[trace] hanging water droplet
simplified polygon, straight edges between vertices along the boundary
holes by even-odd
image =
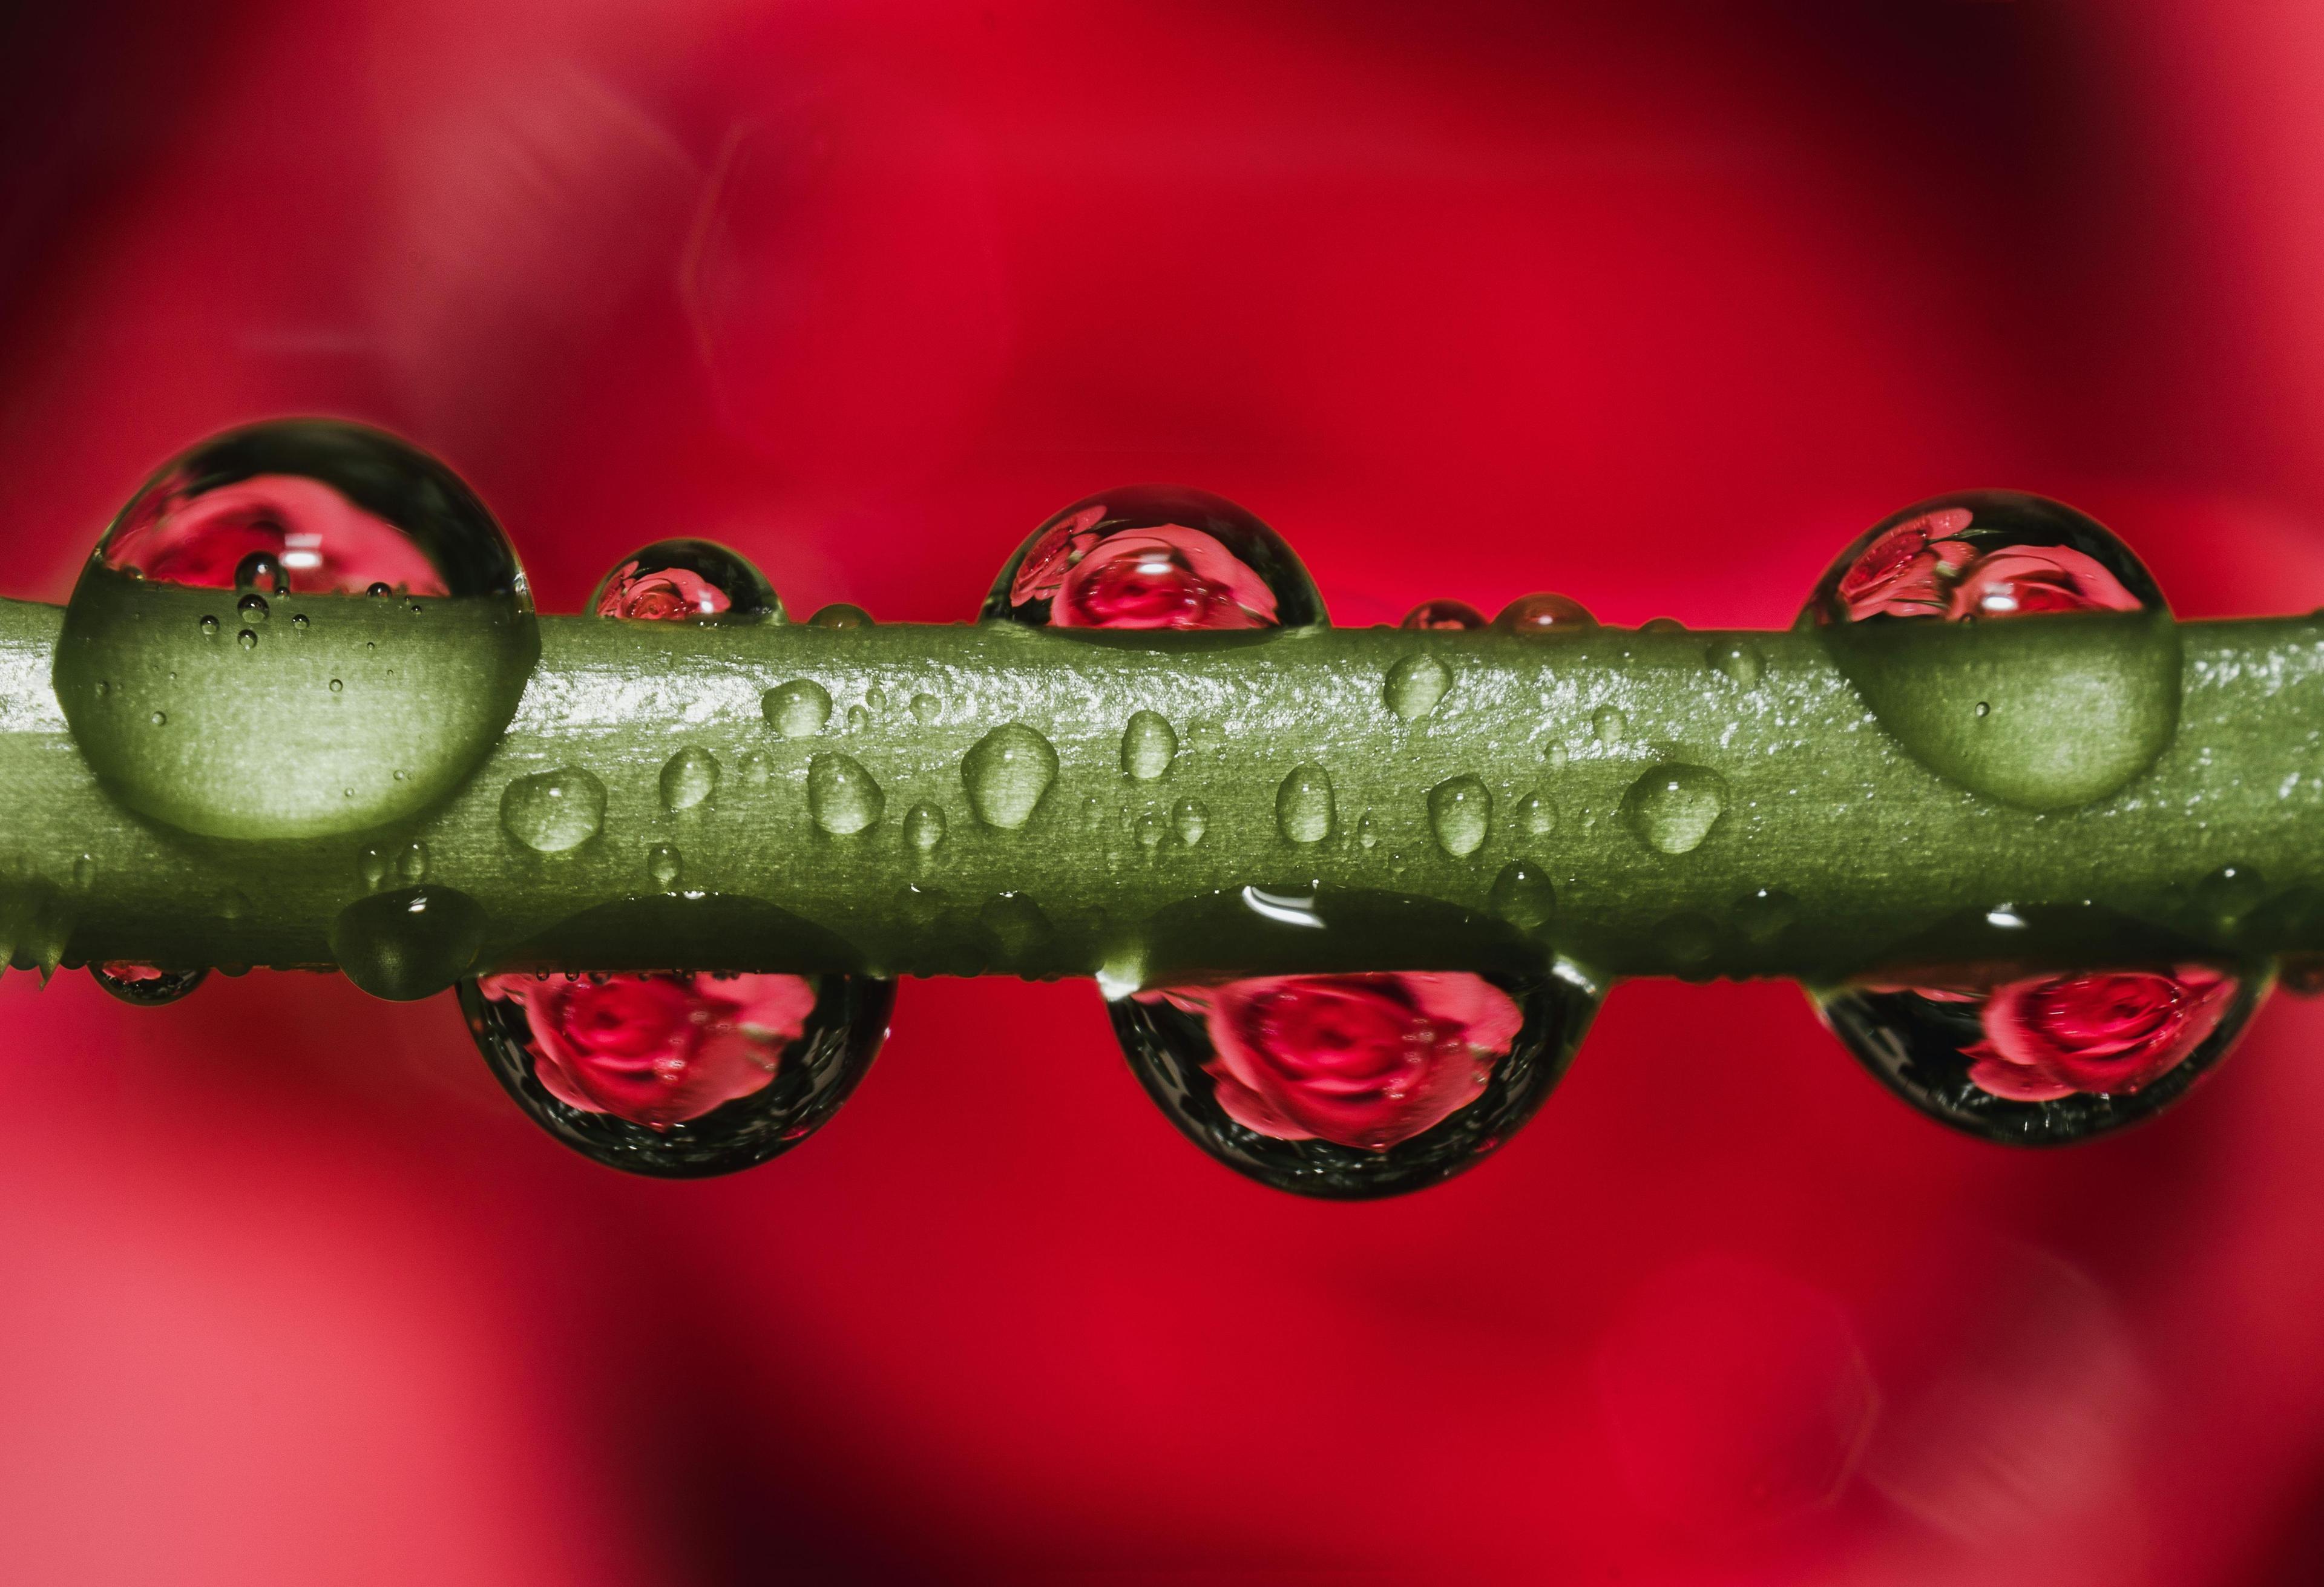
[[[827,691],[820,685],[809,679],[795,679],[767,690],[761,697],[761,712],[769,725],[782,737],[795,740],[820,735],[828,721],[834,706]]]
[[[527,1114],[558,1140],[601,1164],[634,1173],[669,1177],[703,1177],[756,1166],[790,1149],[827,1121],[867,1071],[884,1037],[893,1000],[892,982],[862,975],[729,974],[678,973],[539,980],[529,974],[494,974],[461,983],[460,1003],[480,1050],[495,1075]]]
[[[1462,858],[1478,852],[1489,832],[1492,803],[1490,794],[1480,780],[1472,775],[1460,775],[1438,784],[1428,792],[1426,802],[1431,827],[1441,848],[1453,858]]]
[[[1133,1070],[1174,1125],[1220,1162],[1267,1186],[1305,1195],[1352,1200],[1399,1194],[1438,1183],[1480,1160],[1529,1118],[1563,1072],[1594,1009],[1594,1001],[1571,983],[1553,978],[1425,972],[1264,977],[1218,984],[1144,989],[1109,1003],[1109,1015]]]
[[[819,629],[845,630],[867,628],[876,625],[871,614],[860,606],[845,603],[833,603],[819,609],[809,618],[809,625]]]
[[[1550,593],[1539,593],[1520,597],[1508,604],[1493,621],[1494,629],[1523,637],[1536,637],[1596,629],[1600,625],[1586,607],[1566,596]]]
[[[504,789],[501,804],[502,826],[513,840],[540,853],[558,853],[575,850],[596,836],[602,827],[606,796],[603,782],[586,770],[567,767],[512,780]]]
[[[745,558],[729,549],[706,540],[675,539],[653,542],[624,558],[604,577],[585,608],[597,616],[634,621],[684,622],[705,624],[783,621],[781,604],[761,572]]]
[[[908,706],[909,711],[917,722],[924,726],[933,724],[940,715],[941,706],[936,697],[925,693],[912,695]]]
[[[1449,669],[1432,655],[1406,656],[1389,669],[1382,695],[1390,710],[1406,724],[1414,724],[1431,714],[1450,688],[1452,680]]]
[[[253,630],[246,628],[240,630],[236,637],[238,645],[245,651],[254,650],[258,642],[258,636]]]
[[[677,889],[682,878],[683,863],[679,851],[672,844],[659,844],[650,846],[648,851],[646,865],[649,880],[655,888],[669,892]]]
[[[1330,835],[1334,819],[1334,794],[1329,774],[1320,766],[1303,763],[1287,774],[1278,786],[1276,800],[1277,822],[1282,835],[1293,844],[1318,844]]]
[[[813,756],[808,766],[807,796],[811,817],[823,831],[835,836],[851,835],[866,830],[878,823],[884,809],[885,794],[872,776],[853,758],[840,753],[823,753]]]
[[[205,637],[214,638],[221,632],[221,625],[217,618],[211,614],[204,614],[199,621],[199,630]]]
[[[1724,779],[1710,769],[1681,762],[1665,762],[1653,767],[1630,786],[1621,803],[1625,821],[1638,840],[1664,854],[1675,855],[1691,853],[1706,840],[1725,812],[1727,793]]]
[[[141,1007],[156,1007],[170,1004],[188,996],[207,979],[208,969],[164,970],[147,964],[115,962],[89,964],[89,973],[99,987],[119,1001]]]
[[[1120,762],[1125,774],[1138,780],[1153,780],[1167,772],[1178,751],[1177,735],[1167,719],[1153,712],[1140,709],[1131,715],[1125,729],[1120,746]]]
[[[486,922],[483,908],[463,892],[439,886],[420,886],[370,894],[347,905],[334,920],[328,935],[332,955],[347,978],[363,991],[389,1001],[417,1001],[449,988],[467,971],[484,944]]]
[[[995,945],[1003,962],[1018,962],[1038,951],[1051,938],[1053,928],[1046,914],[1033,900],[1019,892],[1003,892],[988,900],[978,912],[978,926]]]
[[[1189,847],[1199,844],[1207,829],[1210,816],[1206,806],[1197,798],[1185,798],[1178,800],[1173,809],[1173,824],[1180,842]]]
[[[1474,607],[1457,600],[1442,599],[1424,602],[1408,611],[1397,625],[1406,630],[1452,632],[1481,630],[1488,626],[1486,618]]]
[[[1738,900],[1732,910],[1738,930],[1748,942],[1762,946],[1774,942],[1798,919],[1799,904],[1792,895],[1778,890],[1761,888]]]
[[[944,841],[946,831],[946,819],[941,808],[928,803],[916,803],[908,810],[904,821],[904,835],[908,844],[922,856],[931,855]]]
[[[986,825],[1007,831],[1023,827],[1058,772],[1058,757],[1047,739],[1026,724],[1011,723],[985,734],[964,757],[961,771],[973,813]]]
[[[672,755],[664,765],[659,775],[659,790],[664,809],[676,815],[703,807],[715,796],[722,770],[715,757],[697,745],[686,745]]]
[[[1755,687],[1762,677],[1763,662],[1758,651],[1748,642],[1730,641],[1713,644],[1707,653],[1710,664],[1740,687],[1748,689]]]
[[[1555,809],[1547,798],[1537,791],[1529,791],[1517,800],[1514,807],[1514,824],[1517,832],[1526,837],[1537,838],[1551,835],[1556,829]]]
[[[2209,966],[2184,964],[2151,968],[2033,973],[2003,966],[1915,976],[1913,986],[1873,982],[1812,995],[1821,1014],[1849,1050],[1887,1086],[1932,1118],[1969,1133],[2012,1144],[2051,1145],[2084,1140],[2151,1115],[2179,1097],[2230,1049],[2260,1001],[2264,983]]]
[[[1536,933],[1546,927],[1554,918],[1556,906],[1555,890],[1549,874],[1536,862],[1522,859],[1507,863],[1497,873],[1489,896],[1489,905],[1495,914],[1524,931]]]
[[[1279,536],[1247,511],[1222,498],[1182,486],[1125,487],[1074,503],[1043,522],[1002,567],[980,613],[981,619],[1065,628],[1226,630],[1307,626],[1325,623],[1323,604],[1299,560]]]
[[[400,879],[408,885],[415,885],[427,881],[430,863],[430,855],[427,844],[421,840],[413,840],[404,846],[397,859],[397,872]]]

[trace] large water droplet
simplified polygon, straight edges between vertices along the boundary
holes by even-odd
[[[417,1001],[450,988],[468,970],[484,943],[487,920],[481,906],[463,892],[439,886],[420,886],[370,894],[346,906],[335,919],[328,933],[331,953],[348,980],[368,993],[392,1001]]]
[[[1596,629],[1600,625],[1588,609],[1572,598],[1552,593],[1537,593],[1512,600],[1494,619],[1493,628],[1523,637],[1536,637]]]
[[[1245,510],[1209,493],[1176,486],[1125,487],[1074,503],[1043,522],[1004,565],[982,609],[981,619],[1065,628],[1216,630],[1306,626],[1325,622],[1323,604],[1305,569],[1282,539]]]
[[[1503,866],[1494,879],[1488,901],[1493,912],[1525,932],[1538,933],[1547,927],[1554,917],[1556,905],[1554,887],[1545,869],[1531,860],[1516,860]]]
[[[715,797],[722,770],[715,755],[698,746],[687,744],[671,756],[661,770],[659,785],[664,809],[674,814],[697,809]]]
[[[1024,827],[1056,775],[1059,763],[1056,751],[1046,737],[1027,725],[1011,723],[989,732],[963,757],[962,775],[973,811],[984,824],[1005,831]]]
[[[1140,709],[1130,717],[1120,744],[1120,763],[1125,773],[1135,780],[1149,780],[1160,778],[1168,770],[1177,752],[1177,735],[1167,719],[1153,712]]]
[[[1334,817],[1334,795],[1329,774],[1320,766],[1304,764],[1294,769],[1278,785],[1276,800],[1277,821],[1283,836],[1293,844],[1319,844],[1331,835]]]
[[[576,849],[596,836],[602,826],[606,798],[604,786],[594,774],[578,768],[567,767],[512,780],[503,791],[501,818],[503,830],[519,844],[541,853],[558,853]]]
[[[1424,602],[1408,611],[1397,625],[1404,630],[1438,632],[1455,632],[1481,630],[1488,626],[1487,621],[1476,608],[1458,600],[1441,599]]]
[[[831,697],[822,686],[809,679],[795,679],[768,689],[761,697],[761,713],[770,727],[785,739],[803,739],[822,734],[834,708]]]
[[[1109,1004],[1110,1017],[1133,1070],[1175,1125],[1216,1159],[1266,1186],[1314,1196],[1356,1200],[1398,1194],[1436,1184],[1482,1159],[1532,1115],[1563,1073],[1594,1010],[1594,1001],[1563,980],[1427,971],[1272,977],[1145,990]]]
[[[860,1081],[880,1047],[894,998],[891,982],[857,975],[719,974],[678,973],[544,979],[527,974],[486,975],[460,984],[461,1009],[492,1071],[528,1115],[559,1141],[600,1163],[630,1172],[666,1177],[703,1177],[755,1166],[788,1150],[826,1121]]]
[[[1884,521],[1844,550],[1820,581],[1804,614],[1817,624],[1831,654],[1897,743],[1932,771],[1995,799],[2036,810],[2069,807],[2109,795],[2144,771],[2176,732],[2181,677],[2181,640],[2152,577],[2119,540],[2087,516],[2053,501],[2010,493],[1981,492],[1934,498]]]
[[[810,760],[807,780],[807,796],[810,813],[816,825],[826,833],[839,837],[862,832],[878,823],[884,809],[885,794],[870,772],[850,756],[836,752],[817,754]]]
[[[1483,783],[1474,776],[1460,775],[1438,784],[1428,792],[1426,802],[1431,826],[1439,845],[1452,857],[1463,858],[1480,849],[1490,829],[1492,800]]]
[[[782,605],[763,574],[745,558],[724,546],[700,540],[675,539],[654,542],[632,554],[609,571],[590,597],[586,609],[600,616],[629,620],[687,622],[704,623],[783,621]]]
[[[115,519],[83,572],[64,620],[53,675],[59,697],[83,753],[111,790],[141,813],[202,835],[244,840],[307,837],[368,830],[412,816],[438,801],[475,770],[510,721],[538,650],[537,629],[523,578],[507,540],[479,501],[444,466],[394,438],[349,424],[299,420],[235,430],[205,442],[162,468]],[[239,582],[243,645],[193,648],[180,643]],[[268,602],[294,591],[313,626],[296,644],[258,644]],[[419,621],[361,593],[383,578],[433,597]],[[326,714],[311,707],[330,676],[385,683],[357,690]],[[165,738],[138,731],[155,714],[172,724]]]
[[[1450,687],[1452,680],[1448,669],[1434,656],[1419,655],[1404,657],[1388,669],[1382,697],[1392,712],[1407,724],[1415,724],[1433,712]]]
[[[88,965],[91,976],[97,985],[115,999],[139,1007],[156,1007],[172,1003],[190,994],[208,976],[208,969],[165,970],[145,964],[106,963]]]
[[[1727,794],[1724,778],[1710,769],[1681,762],[1665,762],[1653,767],[1630,786],[1622,801],[1623,816],[1631,831],[1643,844],[1665,854],[1676,855],[1692,852],[1706,840],[1725,812]]]
[[[2050,1145],[2084,1140],[2151,1115],[2173,1102],[2231,1048],[2261,999],[2264,980],[2190,964],[2152,968],[2034,973],[2005,967],[1915,977],[1915,985],[1868,983],[1815,995],[1817,1009],[1845,1046],[1884,1084],[1932,1118],[1964,1131],[2011,1144]]]

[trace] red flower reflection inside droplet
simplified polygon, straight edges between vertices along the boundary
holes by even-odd
[[[1481,1097],[1495,1065],[1508,1053],[1524,1022],[1516,1001],[1480,976],[1452,972],[1254,978],[1222,986],[1174,988],[1139,993],[1140,1000],[1165,1001],[1204,1019],[1215,1057],[1203,1066],[1215,1082],[1214,1098],[1231,1118],[1256,1132],[1280,1140],[1321,1139],[1349,1147],[1382,1152],[1422,1133]]]
[[[530,1030],[535,1075],[551,1094],[572,1108],[613,1115],[659,1131],[701,1116],[772,1083],[784,1050],[800,1037],[817,998],[811,983],[792,974],[688,974],[613,975],[601,982],[497,975],[482,978],[478,988],[486,998],[521,1003]]]
[[[1884,533],[1860,554],[1837,581],[1835,594],[1850,622],[1880,615],[1950,619],[1995,618],[2061,612],[2138,610],[2141,604],[2115,575],[2089,555],[2066,546],[2011,545],[1982,552],[1963,536],[1974,518],[1968,508],[1949,508],[1921,515]]]
[[[1102,539],[1094,526],[1103,520],[1105,506],[1102,503],[1085,508],[1052,527],[1022,559],[1011,581],[1010,600],[1013,605],[1054,597],[1063,584],[1066,572]]]
[[[1124,629],[1230,630],[1269,627],[1277,622],[1277,599],[1262,577],[1213,535],[1184,526],[1167,524],[1116,532],[1082,552],[1064,571],[1052,604],[1051,621],[1054,626]]]
[[[1953,593],[1950,614],[1956,620],[1971,615],[1988,618],[2062,612],[2139,609],[2140,602],[2106,568],[2090,556],[2066,546],[2007,548],[1980,557],[1968,567]]]
[[[645,569],[634,559],[622,565],[607,578],[593,610],[597,616],[645,621],[685,621],[722,614],[733,604],[727,593],[700,573],[674,566]]]
[[[2004,983],[1987,997],[1980,1014],[1985,1038],[1965,1049],[1970,1083],[1991,1094],[2015,1102],[2045,1103],[2080,1093],[2133,1094],[2177,1067],[2204,1044],[2229,1012],[2239,989],[2236,979],[2200,965],[2181,965],[2170,972],[2113,972],[2024,979]]]
[[[1488,622],[1476,608],[1458,600],[1440,599],[1421,603],[1406,614],[1399,624],[1402,629],[1418,631],[1464,631],[1483,629]]]
[[[359,593],[381,583],[419,596],[447,594],[442,577],[425,551],[398,527],[359,508],[325,483],[300,475],[263,474],[189,496],[180,480],[157,481],[134,502],[103,549],[107,566],[135,570],[153,581],[186,586],[231,588],[238,564],[253,552],[266,552],[279,559],[294,594]]]

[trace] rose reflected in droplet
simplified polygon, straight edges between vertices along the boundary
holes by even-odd
[[[1885,532],[1859,555],[1835,582],[1834,593],[1849,622],[1877,616],[1987,619],[2065,612],[2138,610],[2142,604],[2110,570],[2090,555],[2065,545],[2010,545],[1982,551],[1969,539],[1974,514],[1967,508],[1947,508],[1920,515]]]
[[[280,561],[294,594],[360,593],[379,583],[417,596],[447,594],[442,575],[421,548],[396,526],[364,510],[320,480],[293,475],[259,475],[190,494],[182,475],[147,487],[105,543],[104,555],[109,567],[134,569],[154,582],[192,586],[232,588],[239,564],[253,552],[265,552]]]
[[[1979,1013],[1985,1038],[1963,1050],[1971,1083],[1989,1094],[2021,1103],[2043,1103],[2083,1093],[2133,1094],[2177,1068],[2211,1036],[2233,1007],[2239,987],[2236,979],[2201,965],[2181,965],[2169,972],[2117,972],[2032,978],[2009,982],[1993,990]]]
[[[610,574],[594,608],[597,616],[645,621],[683,621],[724,614],[733,603],[715,582],[690,569],[672,566],[644,569],[632,558]]]

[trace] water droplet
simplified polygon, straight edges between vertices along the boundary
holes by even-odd
[[[1749,689],[1757,684],[1763,673],[1763,661],[1757,650],[1748,642],[1729,641],[1713,644],[1707,653],[1708,663],[1740,687]]]
[[[884,808],[885,794],[872,776],[850,756],[835,752],[817,754],[811,759],[808,769],[807,793],[810,814],[820,829],[835,836],[846,836],[867,830],[879,821]]]
[[[973,811],[984,824],[1007,831],[1024,827],[1056,775],[1059,763],[1055,749],[1044,736],[1027,725],[1011,723],[991,731],[970,750],[962,763],[962,774]]]
[[[1692,852],[1706,840],[1725,812],[1727,791],[1723,777],[1710,769],[1684,763],[1666,762],[1655,766],[1633,783],[1621,802],[1625,821],[1638,840],[1664,854],[1677,855]]]
[[[1586,607],[1566,596],[1550,593],[1539,593],[1520,597],[1509,603],[1494,619],[1493,628],[1526,638],[1595,629],[1600,625]]]
[[[735,764],[738,776],[746,786],[763,788],[771,780],[772,766],[767,755],[760,751],[752,749],[745,751],[737,757]]]
[[[1452,678],[1445,665],[1433,656],[1418,655],[1404,657],[1389,669],[1382,695],[1389,709],[1406,724],[1414,724],[1431,714],[1451,687]]]
[[[1497,873],[1489,896],[1489,906],[1497,915],[1525,932],[1541,932],[1555,916],[1556,901],[1554,883],[1545,870],[1536,862],[1520,859],[1506,864]]]
[[[406,845],[398,856],[397,872],[400,880],[408,885],[415,885],[427,881],[430,863],[429,851],[424,840],[413,840]]]
[[[1487,621],[1475,607],[1456,600],[1443,599],[1423,602],[1406,614],[1397,626],[1406,630],[1449,632],[1482,630],[1488,626]]]
[[[1677,619],[1663,616],[1651,619],[1640,625],[1639,632],[1657,634],[1685,632],[1685,625]]]
[[[355,834],[403,821],[441,800],[489,755],[512,716],[538,652],[537,625],[513,550],[480,502],[441,464],[393,438],[353,424],[302,420],[249,427],[205,441],[157,473],[114,521],[82,574],[66,614],[56,670],[58,695],[78,745],[109,790],[141,814],[205,837],[270,841]],[[390,614],[358,593],[383,579],[432,595],[429,634],[393,628],[395,687],[368,691],[326,715],[311,700],[323,636],[347,652],[388,635]],[[165,757],[133,728],[143,716],[97,708],[94,683],[127,677],[155,680],[173,666],[184,669],[142,700],[181,727]],[[173,642],[209,615],[245,650],[229,689]],[[299,646],[258,646],[273,604],[294,595],[314,627]],[[348,743],[392,744],[410,778],[396,783],[385,764],[346,754]],[[221,591],[234,590],[237,625],[220,608]]]
[[[944,841],[946,832],[946,819],[941,808],[928,803],[916,803],[908,810],[904,821],[904,835],[908,844],[922,856],[931,855]]]
[[[1885,520],[1840,553],[1814,590],[1802,618],[1816,626],[1831,655],[1897,743],[1932,771],[1993,799],[2031,809],[2069,808],[2111,794],[2144,770],[2176,733],[2182,669],[2181,640],[2152,577],[2124,544],[2094,521],[2056,502],[2010,493],[1976,492],[1933,499]]]
[[[304,613],[294,614],[291,619],[293,630],[303,632],[310,627],[309,620]]]
[[[940,701],[934,696],[924,692],[911,696],[908,708],[915,720],[922,725],[933,724],[941,712]]]
[[[675,973],[539,980],[528,973],[486,975],[460,983],[460,1006],[491,1071],[528,1115],[556,1140],[601,1164],[634,1173],[676,1178],[714,1176],[752,1167],[789,1149],[832,1117],[868,1069],[884,1037],[893,1000],[893,983],[863,975]]]
[[[675,846],[666,844],[657,844],[648,849],[646,865],[649,880],[655,888],[664,891],[676,890],[682,878],[683,871],[682,856]]]
[[[1176,486],[1139,486],[1109,492],[1069,505],[1038,527],[1003,567],[981,611],[981,619],[1065,628],[1230,630],[1320,624],[1325,621],[1323,604],[1300,561],[1278,535],[1240,506],[1206,493]]]
[[[149,719],[150,724],[155,727],[160,727],[167,724],[168,719],[166,713],[160,711],[155,711],[150,714]]]
[[[585,608],[598,616],[623,620],[728,623],[782,621],[782,605],[760,569],[738,553],[706,540],[677,539],[656,541],[622,559],[599,583]]]
[[[73,885],[77,890],[86,891],[93,885],[98,873],[97,863],[92,854],[85,853],[76,858],[72,866],[71,878]]]
[[[869,613],[860,606],[845,603],[833,603],[819,609],[809,618],[809,625],[820,629],[842,630],[867,628],[876,625]]]
[[[221,627],[219,621],[215,615],[206,614],[199,620],[199,630],[205,637],[214,638],[219,633]]]
[[[1207,829],[1210,816],[1206,806],[1197,798],[1185,798],[1178,800],[1173,808],[1172,818],[1176,832],[1181,843],[1189,847],[1199,844]]]
[[[786,739],[802,739],[821,734],[833,711],[831,697],[822,686],[809,679],[796,679],[767,690],[761,697],[762,716],[775,732]]]
[[[337,916],[328,934],[332,955],[349,981],[373,995],[392,1001],[417,1001],[450,988],[467,971],[484,942],[486,920],[483,908],[463,892],[438,886],[418,886],[370,894],[349,904]]]
[[[1535,838],[1548,836],[1556,830],[1555,808],[1547,798],[1538,792],[1530,791],[1517,800],[1514,807],[1514,824],[1517,831],[1524,836]]]
[[[1278,786],[1276,800],[1277,827],[1287,841],[1303,844],[1321,842],[1331,835],[1334,815],[1333,789],[1327,772],[1318,765],[1302,764],[1288,773]]]
[[[1618,707],[1609,706],[1599,708],[1592,715],[1593,734],[1599,743],[1610,748],[1620,745],[1627,735],[1628,725],[1626,714]]]
[[[1143,990],[1109,1003],[1109,1015],[1132,1069],[1176,1128],[1225,1166],[1274,1188],[1323,1197],[1358,1200],[1397,1194],[1437,1184],[1483,1158],[1529,1118],[1562,1075],[1594,1009],[1594,1000],[1562,979],[1429,972],[1283,976]]]
[[[1474,776],[1460,775],[1440,783],[1429,791],[1426,801],[1431,827],[1440,846],[1451,856],[1461,859],[1478,852],[1490,831],[1492,799],[1483,783]]]
[[[147,964],[115,962],[89,964],[90,974],[98,986],[117,1000],[140,1007],[157,1007],[175,1002],[190,994],[208,976],[208,969],[169,971]]]
[[[847,714],[846,724],[848,732],[860,734],[869,726],[869,715],[862,706],[858,705],[850,707]]]
[[[358,871],[368,890],[376,890],[383,885],[389,870],[389,862],[385,853],[377,846],[366,846],[358,854]]]
[[[374,582],[368,586],[366,593],[370,596],[375,598],[392,597],[394,593],[392,586],[384,582]]]
[[[1150,857],[1157,853],[1168,835],[1169,823],[1164,816],[1157,812],[1148,812],[1139,817],[1135,826],[1134,834],[1136,840]]]
[[[537,853],[556,853],[575,850],[596,836],[602,827],[606,795],[602,781],[586,770],[567,767],[512,780],[504,789],[501,805],[501,823],[510,837]]]
[[[1766,945],[1775,940],[1797,920],[1799,909],[1796,899],[1779,890],[1761,888],[1738,900],[1732,911],[1738,931],[1753,945]]]
[[[329,680],[328,687],[330,693],[337,694],[343,692],[344,685],[341,679],[335,678]]]
[[[2251,865],[2232,863],[2220,866],[2205,876],[2195,887],[2194,900],[2199,916],[2209,929],[2223,937],[2233,937],[2246,917],[2266,900],[2268,888],[2261,874]]]
[[[1665,960],[1681,975],[1710,960],[1719,946],[1720,932],[1717,923],[1701,913],[1687,911],[1666,916],[1655,924],[1653,934],[1655,945]]]
[[[978,924],[982,931],[992,940],[1004,962],[1020,961],[1039,950],[1050,938],[1054,931],[1049,919],[1035,900],[1019,892],[1003,892],[988,900],[978,912]]]
[[[1819,1012],[1852,1054],[1893,1091],[1940,1122],[1984,1138],[2016,1144],[2060,1144],[2089,1138],[2153,1114],[2176,1099],[2230,1049],[2260,1000],[2262,983],[2200,964],[2037,973],[1999,966],[1916,977],[1913,986],[1872,982],[1825,992],[1815,999]]]
[[[864,701],[865,707],[874,715],[884,713],[888,706],[888,697],[885,689],[875,684],[867,690]]]
[[[1120,762],[1124,772],[1134,780],[1157,780],[1168,771],[1178,750],[1177,735],[1167,719],[1153,712],[1140,709],[1130,715],[1120,743]]]
[[[1362,848],[1369,850],[1376,847],[1379,840],[1379,825],[1373,813],[1366,810],[1358,823],[1358,842]]]
[[[719,762],[710,752],[696,745],[686,745],[672,755],[664,765],[659,775],[659,790],[664,809],[673,814],[694,810],[710,801],[717,791],[721,772]]]

